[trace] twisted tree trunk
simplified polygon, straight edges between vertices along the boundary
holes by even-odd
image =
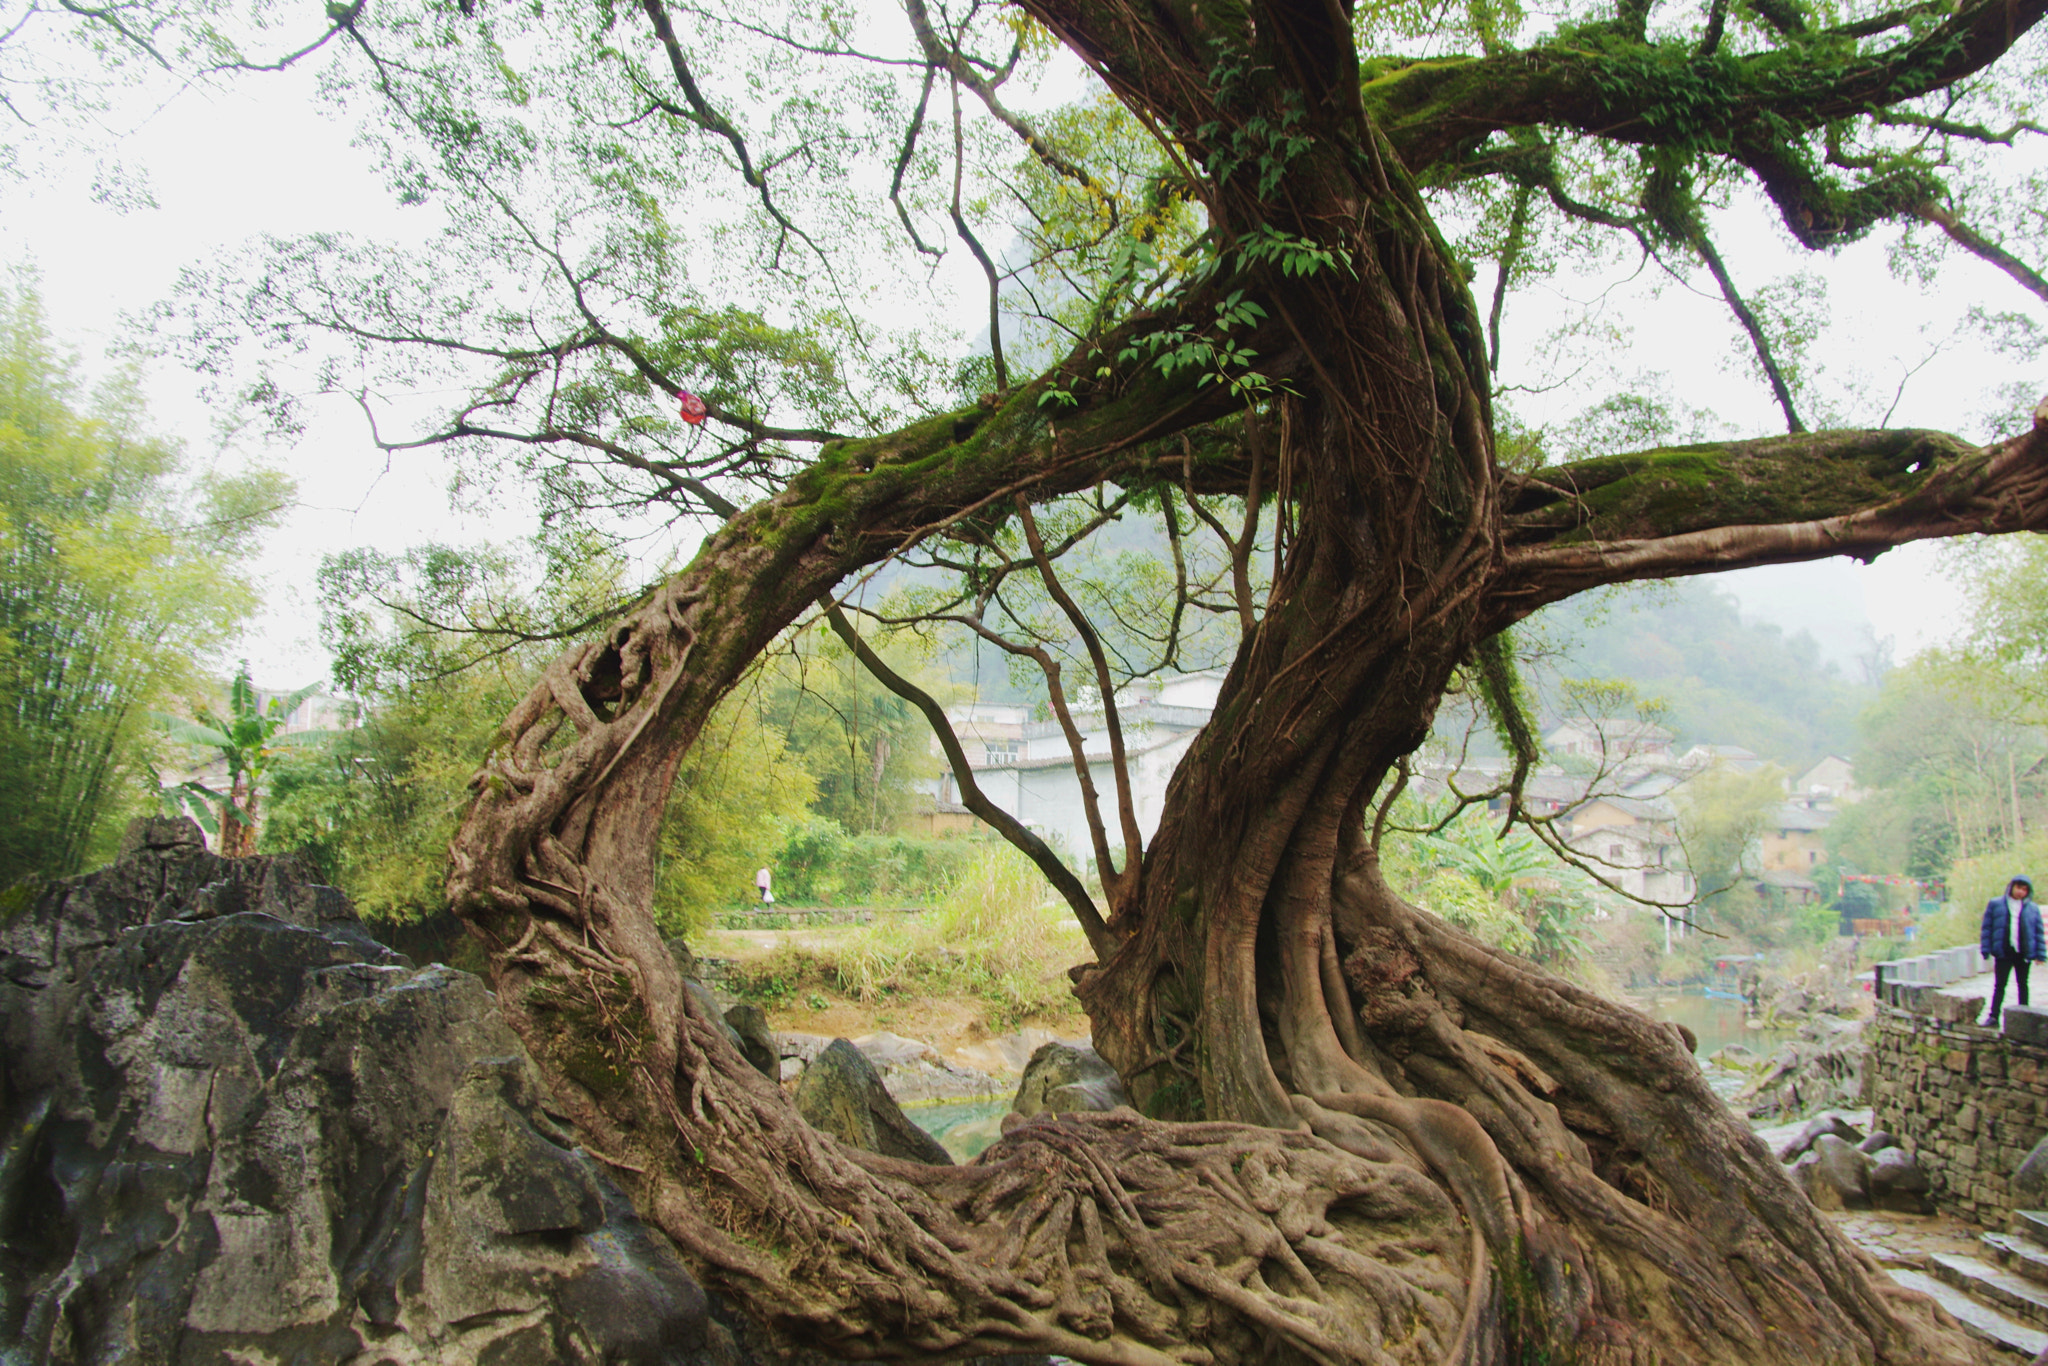
[[[1396,758],[1420,739],[1446,673],[1472,638],[1559,587],[1510,547],[1457,574],[1396,560],[1383,572],[1413,590],[1346,590],[1372,566],[1329,545],[1374,524],[1306,491],[1281,590],[1233,669],[1211,725],[1179,774],[1134,896],[1110,928],[1120,947],[1082,976],[1100,1043],[1157,1111],[1207,1116],[1186,1127],[1125,1116],[1029,1125],[966,1169],[928,1170],[844,1150],[808,1130],[686,997],[648,911],[648,854],[675,765],[712,705],[766,638],[851,567],[885,553],[897,522],[942,519],[896,471],[933,453],[904,438],[851,452],[831,498],[804,487],[735,518],[694,564],[603,640],[569,651],[506,724],[454,853],[453,898],[490,950],[501,1000],[588,1140],[712,1281],[765,1319],[844,1355],[1051,1349],[1088,1361],[1239,1360],[1281,1345],[1326,1360],[1489,1360],[1571,1344],[1580,1359],[1722,1361],[1968,1360],[1970,1349],[1835,1234],[1705,1089],[1676,1033],[1501,955],[1399,902],[1376,876],[1361,813]],[[1789,557],[1814,544],[2048,523],[2048,409],[2031,435],[1986,452],[1891,434],[1842,434],[1813,456],[1905,472],[1882,504],[1848,479],[1835,515],[1718,534],[1716,564]],[[938,498],[971,508],[1033,476],[1055,484],[1072,466],[1032,465],[1028,391],[950,451]],[[1610,542],[1617,577],[1653,553],[1640,537]],[[1582,545],[1567,554],[1575,587],[1600,559]],[[1733,467],[1765,460],[1773,443],[1720,452]],[[1415,538],[1439,565],[1464,537]],[[1505,540],[1548,544],[1509,516]],[[1644,456],[1631,476],[1655,483],[1656,458]],[[818,507],[854,510],[819,530]],[[1561,470],[1560,488],[1601,473]],[[1307,403],[1292,429],[1319,430]]]
[[[1377,875],[1365,815],[1399,760],[1423,740],[1447,679],[1482,639],[1542,604],[1598,583],[1878,548],[1921,536],[2048,526],[2048,425],[1990,452],[1927,433],[1837,433],[1609,459],[1513,481],[1493,461],[1480,320],[1411,183],[1362,109],[1346,20],[1335,6],[1159,7],[1032,5],[1123,97],[1211,170],[1202,187],[1227,268],[1167,316],[1139,319],[999,403],[829,450],[775,499],[736,514],[693,562],[605,638],[566,653],[503,728],[454,851],[451,899],[489,950],[502,1003],[587,1139],[712,1282],[766,1321],[843,1356],[1052,1350],[1089,1362],[1359,1361],[1920,1362],[1972,1360],[1969,1343],[1833,1231],[1706,1089],[1678,1033],[1495,952],[1400,901]],[[1159,440],[1242,406],[1248,386],[1273,400],[1253,435],[1282,516],[1282,553],[1267,608],[1242,643],[1211,720],[1173,780],[1162,825],[1078,984],[1102,1048],[1152,1114],[1033,1122],[965,1168],[928,1169],[847,1150],[807,1129],[684,992],[648,911],[652,843],[677,766],[715,702],[768,642],[850,573],[967,517],[1106,480],[1243,489],[1243,461]],[[1150,363],[1167,336],[1211,339],[1200,384]],[[1212,322],[1233,309],[1258,374],[1225,356]]]

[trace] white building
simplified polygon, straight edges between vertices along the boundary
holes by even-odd
[[[947,709],[979,788],[992,801],[1081,865],[1094,856],[1081,784],[1071,744],[1057,720],[1026,720],[1022,709],[975,703]],[[1167,785],[1175,769],[1212,713],[1224,677],[1220,671],[1202,671],[1137,681],[1118,692],[1116,702],[1131,783],[1134,812],[1142,839],[1149,841],[1160,823]],[[1113,856],[1121,863],[1124,853],[1106,716],[1097,699],[1082,696],[1073,703],[1073,717]],[[942,772],[935,795],[941,811],[958,804],[960,794],[951,772]]]
[[[1595,759],[1610,763],[1627,759],[1645,760],[1668,755],[1674,736],[1673,732],[1641,718],[1569,718],[1543,737],[1544,749],[1553,755]]]

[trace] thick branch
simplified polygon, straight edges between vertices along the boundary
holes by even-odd
[[[1880,53],[1843,60],[1830,49],[1797,47],[1737,56],[1644,46],[1619,55],[1559,44],[1496,56],[1415,61],[1368,77],[1363,97],[1412,172],[1449,161],[1495,132],[1524,127],[1567,127],[1602,139],[1646,145],[1695,147],[1712,138],[1724,148],[1777,146],[1789,137],[1942,89],[1994,63],[2048,14],[2048,0],[1979,0],[1928,32]]]
[[[1549,603],[1598,585],[1845,555],[1867,559],[1911,540],[2048,529],[2048,400],[2035,409],[2031,432],[1980,450],[1946,434],[1921,431],[1831,432],[1747,442],[1700,445],[1591,460],[1509,482],[1507,555],[1488,590],[1489,620],[1503,626]]]

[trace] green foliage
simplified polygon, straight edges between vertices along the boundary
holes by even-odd
[[[2048,536],[2027,534],[1959,545],[1947,551],[1947,570],[1965,596],[1967,616],[1963,647],[1948,659],[1951,681],[1979,680],[1979,705],[1995,701],[2003,715],[2031,725],[2048,725]],[[1995,691],[1996,698],[1981,697]]]
[[[365,721],[325,756],[296,758],[277,773],[265,848],[310,847],[368,917],[411,923],[441,910],[446,856],[480,758],[497,742],[496,724],[536,682],[538,669],[558,649],[555,638],[582,628],[630,596],[621,562],[588,538],[558,536],[525,546],[421,547],[397,557],[358,551],[328,558],[321,571],[322,634],[336,657],[336,679],[365,699]],[[912,783],[931,770],[924,719],[863,674],[856,680],[835,640],[799,636],[714,711],[682,766],[659,834],[655,910],[669,935],[701,931],[714,913],[751,901],[754,869],[770,865],[781,900],[923,898],[947,881],[962,854],[880,833],[909,807]],[[848,837],[845,824],[870,832]]]
[[[1824,835],[1829,860],[1843,871],[1893,873],[1924,879],[1940,877],[1949,864],[1955,833],[1935,786],[1912,783],[1870,791],[1861,801],[1839,810]]]
[[[1403,799],[1400,815],[1404,828],[1382,843],[1382,871],[1417,904],[1496,947],[1558,965],[1580,954],[1579,928],[1593,908],[1584,874],[1560,861],[1534,834],[1520,828],[1504,835],[1483,808],[1468,808],[1436,833],[1430,831],[1444,819],[1419,803]]]
[[[812,811],[846,831],[874,833],[894,828],[912,807],[918,781],[936,774],[939,762],[930,750],[930,728],[919,711],[872,678],[823,624],[790,635],[739,695],[753,707],[762,733],[775,732],[816,783]],[[916,680],[922,672],[913,644],[885,639],[873,642],[895,670]]]
[[[261,533],[274,524],[290,496],[290,484],[270,471],[233,476],[190,472],[174,444],[148,434],[134,371],[118,371],[89,399],[82,394],[77,364],[53,340],[32,285],[0,286],[0,769],[10,775],[0,819],[0,885],[29,874],[61,877],[108,850],[123,815],[143,802],[154,805],[148,713],[201,686],[204,665],[255,607],[257,594],[245,574]]]
[[[1940,912],[1918,923],[1919,935],[1914,942],[1913,952],[1927,952],[1943,948],[1979,944],[1983,908],[1990,898],[2004,888],[2000,883],[1996,889],[1981,896],[1962,896],[1948,902]],[[2010,879],[2011,873],[1993,874]]]
[[[443,893],[448,848],[470,796],[468,784],[501,719],[532,684],[530,670],[518,661],[502,657],[463,668],[429,672],[407,682],[387,669],[380,675],[391,691],[372,696],[359,727],[348,729],[325,748],[288,752],[274,768],[260,847],[269,852],[300,850],[312,855],[328,879],[348,892],[365,918],[403,924],[419,923],[446,909]]]
[[[1947,888],[1952,904],[1974,917],[1979,914],[1990,899],[2003,894],[2012,877],[2024,876],[2038,880],[2048,876],[2039,869],[2048,868],[2048,831],[2027,833],[2018,843],[1956,860],[1948,872]]]
[[[1981,905],[2010,874],[2005,863],[2027,863],[2048,824],[2048,601],[2048,540],[2029,534],[1949,548],[1948,569],[1963,592],[1965,612],[1960,639],[1951,648],[1926,652],[1886,677],[1882,691],[1861,718],[1858,780],[1879,789],[1840,817],[1829,833],[1830,850],[1839,861],[1860,871],[1902,872],[1921,879],[1949,875],[1951,897]]]
[[[335,658],[334,681],[359,699],[361,725],[338,736],[324,750],[289,753],[275,766],[261,846],[268,851],[305,850],[368,918],[414,926],[443,912],[447,849],[470,797],[469,782],[497,736],[498,723],[533,685],[539,665],[557,650],[551,639],[599,615],[625,595],[617,563],[572,537],[558,536],[520,547],[427,545],[393,557],[362,550],[328,556],[318,576],[322,640]]]
[[[815,778],[789,750],[782,735],[764,725],[759,710],[743,696],[728,699],[714,714],[686,758],[664,818],[659,839],[660,866],[654,902],[656,920],[665,935],[692,935],[709,925],[712,912],[754,899],[754,870],[766,864],[780,873],[778,855],[791,835],[805,826],[816,787]],[[778,877],[778,898],[790,899],[790,879]]]
[[[1769,827],[1771,814],[1783,801],[1783,772],[1769,766],[1750,773],[1719,765],[1691,779],[1673,795],[1678,812],[1678,837],[1698,887],[1700,903],[1723,915],[1735,915],[1737,907],[1746,906],[1747,889],[1740,885],[1745,876],[1759,871],[1753,862],[1762,834]]]
[[[1207,331],[1185,324],[1141,334],[1119,353],[1119,361],[1127,363],[1145,358],[1165,378],[1187,369],[1199,375],[1198,385],[1225,382],[1235,394],[1247,397],[1270,388],[1267,379],[1249,369],[1257,354],[1247,346],[1228,339],[1233,329],[1251,330],[1266,312],[1240,288],[1215,304],[1215,320]]]
[[[958,838],[914,839],[884,834],[849,835],[833,820],[823,818],[808,820],[792,831],[769,862],[776,873],[778,899],[792,904],[902,906],[928,903],[941,896],[982,852],[976,843]]]
[[[883,917],[868,926],[800,946],[785,944],[766,958],[744,965],[729,982],[735,991],[770,1007],[782,1005],[818,985],[870,1004],[905,997],[967,996],[980,1000],[990,1030],[1010,1031],[1037,1013],[1060,1008],[1072,999],[1066,968],[1088,953],[1068,912],[1051,900],[1051,888],[1024,854],[1000,843],[953,841],[969,853],[933,911],[920,915]]]
[[[169,740],[225,764],[229,785],[226,794],[212,793],[194,781],[166,791],[166,799],[188,807],[193,797],[202,794],[219,799],[220,821],[209,831],[218,835],[222,852],[231,856],[253,851],[265,781],[276,758],[285,751],[325,743],[333,738],[331,731],[284,732],[291,713],[321,687],[316,683],[260,704],[246,661],[242,662],[229,686],[225,712],[200,707],[190,722],[165,713],[153,713],[152,720]]]
[[[1528,954],[1535,947],[1535,938],[1522,919],[1498,894],[1489,890],[1467,872],[1455,868],[1441,868],[1419,887],[1415,903],[1493,946],[1514,953]]]
[[[1981,856],[1986,850],[2007,847],[2030,822],[2038,822],[2048,793],[2048,775],[2040,771],[2048,755],[2048,735],[2028,720],[2028,672],[2024,663],[1977,660],[1967,654],[1922,656],[1887,676],[1879,698],[1863,715],[1858,779],[1882,789],[1859,808],[1836,842],[1848,857],[1862,860],[1862,871],[1904,871],[1920,877],[1938,876],[1951,862]]]
[[[1457,871],[1493,897],[1508,894],[1523,882],[1555,872],[1558,865],[1549,850],[1533,835],[1522,829],[1503,835],[1487,821],[1485,810],[1476,807],[1463,812],[1441,835],[1422,833],[1411,837],[1427,859],[1439,867]]]

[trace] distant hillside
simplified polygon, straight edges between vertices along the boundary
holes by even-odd
[[[1849,754],[1854,744],[1856,716],[1877,697],[1875,687],[1846,679],[1805,630],[1789,635],[1777,626],[1744,619],[1734,597],[1706,580],[1680,580],[1665,584],[1644,584],[1567,601],[1545,610],[1521,628],[1542,653],[1534,681],[1549,714],[1554,714],[1559,678],[1626,680],[1669,705],[1664,724],[1677,732],[1680,746],[1700,742],[1740,745],[1795,770],[1830,752]]]

